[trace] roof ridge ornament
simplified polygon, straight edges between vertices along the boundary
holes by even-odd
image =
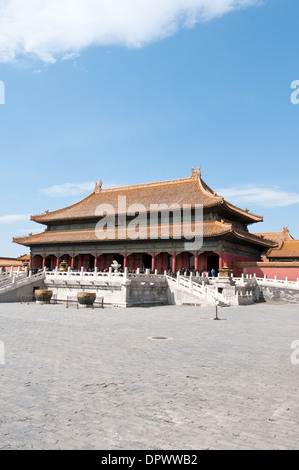
[[[199,166],[196,171],[194,168],[191,168],[191,176],[192,178],[196,178],[200,179],[201,177],[201,170]]]
[[[95,188],[94,192],[97,194],[98,194],[102,191],[102,187],[103,183],[101,180],[99,183],[95,182]]]

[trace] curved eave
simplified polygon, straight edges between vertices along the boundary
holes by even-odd
[[[263,217],[249,212],[246,210],[241,209],[225,200],[223,200],[222,204],[229,212],[237,214],[243,218],[248,223],[252,223],[263,222]]]
[[[114,230],[111,233],[107,232],[105,240],[100,240],[97,236],[95,230],[54,231],[50,231],[19,238],[14,238],[12,242],[26,246],[44,245],[51,244],[51,245],[68,243],[70,244],[77,243],[95,243],[119,241],[134,241],[128,235],[126,230],[122,231],[119,227],[116,238]],[[226,235],[234,237],[245,242],[264,247],[268,249],[275,248],[276,246],[275,242],[259,237],[248,232],[237,229],[230,224],[216,222],[204,222],[202,234],[203,238],[213,238],[226,236]],[[156,238],[151,238],[153,227],[147,227],[147,229],[138,240],[165,240],[165,232],[161,233],[161,225],[153,228],[158,229]],[[180,239],[186,237],[186,233],[181,225],[175,225],[170,227],[168,239]],[[192,224],[189,235],[194,236],[195,226]]]
[[[267,248],[273,248],[277,246],[275,242],[268,240],[262,238],[245,231],[244,232],[236,229],[232,229],[231,234],[235,237],[246,241],[250,243],[257,244]]]
[[[51,218],[45,218],[44,215],[32,216],[31,215],[30,220],[41,224],[46,225],[50,223],[60,222],[74,220],[74,221],[79,220],[97,219],[100,217],[93,214],[82,215],[74,216],[75,215],[69,216],[63,216],[58,218],[52,218],[52,214],[54,214],[54,211],[53,213],[49,213],[50,216],[51,214]],[[207,209],[218,206],[222,203],[218,201],[217,202],[213,202],[204,205],[204,209]],[[196,208],[196,204],[192,205],[191,204],[191,209],[195,209]],[[116,215],[122,216],[123,215],[127,215],[125,214],[117,213]],[[146,211],[144,212],[148,212],[150,211]],[[168,212],[168,210],[165,211]],[[162,210],[161,213],[163,212]]]
[[[31,237],[14,237],[12,241],[17,244],[25,246],[30,246],[30,245],[26,243],[29,241]]]
[[[54,211],[48,211],[42,214],[35,215],[31,215],[30,220],[39,223],[43,224],[47,224],[49,222],[53,222],[63,220],[59,216],[62,213],[77,207],[82,204],[86,202],[94,196],[95,192],[93,192],[83,199],[78,202],[66,207],[65,208]],[[58,216],[57,219],[55,219],[55,216]]]
[[[37,234],[33,234],[26,237],[14,238],[13,242],[21,245],[30,246],[46,244],[73,243],[94,243],[109,242],[125,240],[132,240],[129,235],[127,227],[122,230],[119,226],[116,238],[114,229],[106,230],[106,240],[100,240],[97,236],[96,230],[92,229],[86,230],[86,229],[67,231],[48,231]],[[167,227],[160,226],[147,226],[145,232],[140,234],[141,236],[140,240],[153,240],[182,239],[187,236],[193,236],[197,226],[192,222],[191,228],[182,224],[177,224],[169,226],[169,233],[162,230],[168,230]],[[231,224],[223,224],[216,221],[214,222],[204,222],[202,230],[202,237],[212,237],[225,235],[231,231]],[[157,232],[157,237],[153,238],[152,234]],[[201,236],[201,232],[197,236]]]
[[[60,210],[47,213],[49,214],[34,215],[30,217],[30,220],[38,223],[45,224],[73,220],[80,220],[95,219],[97,215],[93,214],[67,215],[63,215],[63,212],[70,208],[66,208]],[[250,224],[252,223],[263,222],[263,217],[250,213],[235,206],[234,206],[221,198],[217,200],[213,200],[209,203],[204,204],[204,209],[207,209],[219,206],[224,208],[231,213],[237,215],[243,219],[246,223]],[[195,203],[192,207],[193,208],[197,207]],[[76,206],[82,203],[82,201],[76,204]],[[70,206],[71,209],[74,206]]]

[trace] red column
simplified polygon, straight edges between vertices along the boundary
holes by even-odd
[[[165,269],[164,266],[164,254],[160,254],[160,262],[157,267],[159,272],[159,273],[163,273]]]
[[[43,255],[43,261],[42,268],[44,269],[46,265],[46,255]]]
[[[175,273],[176,271],[176,252],[173,252],[172,267],[172,272]]]
[[[199,263],[198,265],[199,260],[199,256],[198,251],[195,251],[194,263],[194,267],[195,271],[198,271]]]
[[[155,265],[155,269],[159,270],[158,271],[158,273],[162,273],[163,271],[163,265],[164,267],[163,258],[164,260],[163,254],[160,253],[155,259],[156,263]]]
[[[223,266],[228,266],[226,267],[232,268],[234,263],[234,260],[235,256],[228,253],[223,253]]]
[[[200,255],[199,260],[199,270],[201,274],[204,270],[205,272],[205,253],[204,253]]]
[[[75,263],[75,255],[73,252],[71,260],[71,269],[74,269]]]
[[[123,269],[127,268],[127,252],[125,252],[124,255],[124,262]]]
[[[176,270],[182,269],[181,268],[181,256],[183,255],[179,254],[176,254]]]
[[[166,253],[164,253],[163,258],[163,272],[166,271],[168,271],[169,267],[168,262],[168,254]]]
[[[132,271],[136,270],[136,256],[137,255],[133,254],[131,256],[131,269]]]
[[[183,259],[184,254],[182,253],[181,253],[177,255],[176,262],[176,266],[177,270],[181,270],[181,269],[185,268],[184,263],[184,257]]]
[[[97,268],[98,266],[98,254],[95,254],[94,268]]]
[[[219,251],[219,269],[222,269],[223,267],[223,251],[221,251],[223,250]]]
[[[155,271],[155,254],[153,251],[152,256],[152,261],[151,270],[154,271]]]
[[[184,260],[185,268],[189,270],[190,268],[190,258],[189,253],[185,253],[184,256]]]
[[[58,255],[57,253],[56,266],[57,267],[59,267],[60,257],[59,253]]]
[[[30,254],[29,267],[29,269],[32,269],[33,260],[32,255],[33,254]]]

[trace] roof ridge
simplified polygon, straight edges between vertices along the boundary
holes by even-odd
[[[110,192],[114,191],[125,190],[133,188],[135,189],[145,187],[159,186],[162,185],[173,184],[185,182],[190,182],[192,181],[192,177],[189,177],[185,178],[170,180],[161,181],[148,183],[144,183],[135,185],[119,186],[120,187],[104,188],[102,189],[101,193],[106,192]]]
[[[266,235],[267,234],[277,234],[282,235],[285,233],[282,231],[269,231],[267,232],[258,232],[258,234]],[[295,239],[290,235],[291,237],[292,238],[286,241],[291,241]]]
[[[201,175],[198,179],[198,182],[201,190],[210,197],[218,198],[219,200],[223,201],[224,199],[224,197],[219,195],[214,191],[202,180]]]

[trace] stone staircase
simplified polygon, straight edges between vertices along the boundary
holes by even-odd
[[[13,302],[22,301],[25,297],[27,301],[28,300],[33,298],[34,289],[40,288],[44,288],[45,271],[41,271],[34,275],[26,269],[24,272],[19,270],[15,272],[12,270],[8,273],[1,273],[0,280],[0,303],[7,302]]]
[[[28,277],[28,273],[27,270],[25,271],[24,272],[19,270],[17,271],[9,270],[11,271],[0,273],[0,288],[2,288],[6,286],[10,286],[14,281],[16,279],[22,279]]]
[[[178,274],[175,278],[167,275],[166,278],[168,282],[168,286],[172,295],[170,299],[170,303],[181,304],[210,305],[224,307],[230,306],[230,302],[220,293],[216,291],[215,287],[210,285],[206,282],[200,282],[197,278],[190,276],[182,276]]]

